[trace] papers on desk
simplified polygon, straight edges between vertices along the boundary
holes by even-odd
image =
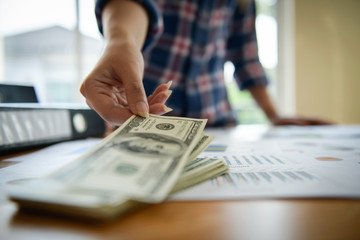
[[[206,132],[214,136],[212,143],[199,157],[220,157],[225,159],[230,168],[229,172],[219,177],[212,179],[171,196],[169,200],[205,200],[228,199],[261,198],[306,198],[311,197],[360,198],[360,136],[360,126],[300,127],[280,127],[269,130],[263,126],[240,126],[233,129],[207,129]],[[58,144],[28,155],[6,160],[4,162],[19,162],[19,164],[13,164],[0,170],[0,190],[4,189],[5,185],[16,184],[45,176],[75,159],[98,143],[100,139],[88,139]],[[3,193],[1,198],[5,199]]]
[[[200,157],[210,156],[224,158],[230,167],[229,172],[204,183],[181,192],[171,197],[172,200],[210,200],[256,198],[306,198],[311,197],[360,198],[360,126],[331,126],[309,127],[278,127],[266,132],[264,128],[262,134],[252,126],[257,134],[252,135],[247,127],[239,127],[230,131],[226,130],[224,135],[221,130],[210,129],[206,131],[215,137],[214,141]],[[249,135],[252,141],[245,141],[244,135]]]
[[[298,138],[333,139],[343,139],[356,138],[360,138],[360,125],[325,125],[323,126],[305,126],[301,127],[295,126],[290,126],[276,127],[269,130],[265,135],[266,138]]]

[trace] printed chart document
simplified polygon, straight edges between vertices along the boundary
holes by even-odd
[[[169,200],[212,200],[258,198],[303,198],[324,197],[347,198],[360,198],[360,126],[294,127],[278,127],[271,129],[265,126],[254,125],[223,129],[206,129],[206,133],[215,137],[207,148],[198,157],[211,157],[224,158],[230,169],[227,173],[182,191],[170,196]],[[5,186],[22,184],[45,176],[59,168],[63,167],[86,152],[99,143],[101,139],[88,139],[61,143],[30,154],[2,161],[7,167],[0,168],[0,200],[6,197],[4,191]]]
[[[278,127],[268,130],[260,127],[252,126],[247,128],[243,126],[232,129],[206,129],[207,133],[214,136],[214,140],[204,152],[199,157],[215,157],[224,158],[230,169],[227,173],[181,192],[171,197],[172,200],[210,200],[256,198],[300,198],[331,197],[360,198],[360,126],[343,126],[300,127]]]

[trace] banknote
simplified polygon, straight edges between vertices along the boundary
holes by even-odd
[[[32,182],[23,186],[17,186],[10,188],[10,198],[19,203],[22,207],[57,212],[63,214],[103,220],[112,218],[122,213],[130,211],[146,205],[164,200],[171,194],[217,176],[227,171],[228,167],[223,159],[211,158],[196,158],[209,144],[214,138],[203,131],[207,120],[171,117],[163,117],[152,115],[146,119],[134,116],[125,123],[117,130],[88,152],[65,167],[44,178]]]
[[[174,193],[187,188],[214,177],[223,174],[229,170],[229,166],[226,164],[224,159],[220,158],[211,158],[208,157],[204,158],[197,158],[188,163],[184,168],[184,169],[178,180],[170,193]]]
[[[49,179],[61,182],[72,186],[72,188],[87,189],[95,191],[116,193],[129,198],[145,202],[152,203],[159,202],[165,199],[176,182],[192,151],[198,143],[204,131],[206,120],[152,115],[148,118],[144,118],[134,115],[120,127],[103,141],[87,153],[69,165],[49,176]]]
[[[204,132],[201,138],[196,145],[190,154],[189,159],[188,157],[188,162],[189,162],[195,159],[200,153],[204,151],[214,138],[213,136],[209,135]]]
[[[11,186],[10,193],[10,198],[14,201],[20,204],[21,208],[28,208],[35,210],[48,211],[64,215],[74,216],[84,218],[88,220],[107,221],[119,216],[119,215],[133,211],[148,205],[148,203],[133,200],[114,192],[108,192],[91,189],[74,189],[71,185],[62,183],[51,179],[46,181],[40,179],[23,185]],[[228,166],[223,159],[207,158],[196,158],[188,163],[184,168],[180,176],[171,191],[171,195],[181,190],[210,179],[220,175],[228,170]]]

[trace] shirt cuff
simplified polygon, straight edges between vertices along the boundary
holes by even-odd
[[[255,60],[247,62],[247,63],[240,66],[239,67],[235,66],[235,70],[234,75],[235,79],[239,86],[241,90],[245,90],[256,86],[265,86],[269,84],[269,81],[263,68],[259,60],[255,58]]]
[[[153,0],[133,0],[133,1],[138,3],[143,6],[147,13],[149,18],[149,25],[145,41],[142,50],[143,52],[150,48],[153,43],[158,39],[161,34],[163,30],[163,21],[158,8],[156,4]],[[110,0],[96,0],[95,9],[95,13],[99,31],[103,34],[102,13],[103,10],[105,6]]]

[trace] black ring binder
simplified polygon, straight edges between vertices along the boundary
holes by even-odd
[[[91,137],[96,137],[104,135],[105,131],[105,121],[93,110],[86,107],[74,105],[50,105],[23,103],[19,104],[3,103],[0,106],[0,155],[3,155],[36,147],[47,145],[58,142]]]

